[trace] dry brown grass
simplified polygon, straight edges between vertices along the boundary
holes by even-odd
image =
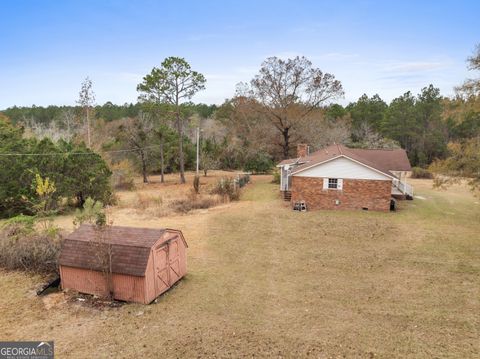
[[[161,207],[163,204],[163,200],[161,196],[152,196],[145,193],[137,193],[137,198],[133,205],[136,209],[140,211],[144,211],[149,208],[156,207]]]
[[[235,172],[215,171],[210,171],[208,177],[200,177],[200,195],[192,197],[194,172],[186,172],[187,184],[179,184],[177,176],[172,174],[165,176],[165,183],[160,183],[160,176],[151,176],[148,183],[136,181],[136,191],[121,191],[117,192],[119,205],[112,210],[135,210],[144,217],[147,216],[160,217],[170,215],[176,212],[187,212],[191,210],[209,208],[225,202],[219,200],[219,196],[209,194],[221,178],[235,177]]]
[[[137,191],[120,191],[116,193],[118,200],[118,205],[111,210],[116,214],[112,217],[122,220],[124,216],[130,216],[134,211],[136,216],[140,216],[144,219],[150,217],[162,217],[182,213],[186,213],[198,209],[207,209],[221,204],[227,202],[223,197],[210,193],[217,183],[220,178],[235,177],[235,172],[215,171],[210,171],[208,177],[200,176],[200,194],[193,193],[193,185],[194,173],[190,172],[186,174],[187,183],[182,185],[178,183],[178,179],[176,175],[167,175],[165,178],[165,183],[161,184],[159,176],[152,176],[149,178],[150,182],[146,184],[139,181],[136,182]]]
[[[0,226],[0,268],[15,270],[21,270],[36,273],[57,273],[57,259],[62,241],[62,237],[57,228],[49,225],[46,221],[42,224],[36,223],[34,217],[24,216],[20,216],[10,219]]]
[[[432,191],[430,180],[411,180],[418,194],[424,198],[402,202],[398,213],[350,212],[323,211],[302,213],[293,212],[278,197],[277,186],[268,183],[272,178],[257,176],[238,202],[180,216],[167,216],[160,220],[123,209],[115,210],[112,215],[116,224],[182,229],[188,241],[188,276],[151,306],[131,304],[115,309],[96,310],[79,304],[65,303],[61,297],[47,303],[31,294],[40,278],[11,272],[0,272],[0,296],[2,339],[9,340],[44,338],[53,340],[59,357],[252,357],[343,357],[420,358],[443,357],[471,358],[480,356],[479,332],[480,324],[480,238],[480,205],[464,187],[457,186],[446,192]]]
[[[0,230],[0,268],[16,269],[38,273],[53,273],[57,272],[57,259],[61,244],[61,237],[57,236],[53,237],[45,233],[31,233],[18,237],[9,236],[2,230]]]
[[[175,200],[170,203],[170,209],[177,213],[183,213],[185,214],[197,209],[207,209],[215,206],[225,202],[225,199],[222,197],[217,195],[203,194],[205,195],[197,194],[193,189],[187,197]]]

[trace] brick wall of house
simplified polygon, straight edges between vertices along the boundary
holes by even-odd
[[[343,190],[331,189],[323,190],[323,178],[303,177],[293,176],[291,189],[292,195],[291,199],[292,204],[298,201],[305,201],[308,209],[357,209],[368,208],[368,210],[385,211],[389,211],[391,195],[391,181],[385,180],[367,180],[343,179]],[[339,200],[339,205],[336,204],[336,200]]]

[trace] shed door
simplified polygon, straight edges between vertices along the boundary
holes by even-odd
[[[168,256],[169,258],[168,248],[167,244],[164,246],[156,249],[155,252],[154,264],[155,266],[155,282],[156,292],[159,293],[165,291],[170,286],[169,273]]]
[[[179,238],[177,235],[177,237],[171,240],[168,245],[169,249],[169,262],[170,274],[169,272],[170,280],[170,285],[176,282],[181,276],[180,268],[179,245]]]

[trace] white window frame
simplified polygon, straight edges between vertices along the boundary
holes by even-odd
[[[326,190],[343,190],[343,179],[337,178],[324,178],[323,183],[323,189]],[[336,187],[330,187],[330,180],[336,180]]]

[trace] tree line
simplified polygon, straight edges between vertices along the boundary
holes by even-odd
[[[480,136],[480,107],[478,79],[468,79],[456,89],[456,96],[452,98],[442,96],[439,89],[432,85],[425,86],[417,95],[407,92],[388,103],[378,95],[364,96],[345,106],[335,103],[344,96],[342,84],[333,74],[324,73],[303,56],[285,60],[274,57],[266,59],[250,82],[238,84],[234,96],[219,106],[191,103],[193,96],[206,87],[206,79],[202,74],[194,70],[184,58],[169,57],[145,76],[137,86],[138,102],[134,104],[115,105],[109,102],[103,105],[95,105],[92,82],[87,79],[82,85],[77,106],[13,107],[2,111],[13,125],[21,125],[24,130],[21,137],[48,138],[55,147],[60,143],[68,143],[100,153],[110,168],[126,161],[147,180],[151,173],[159,173],[162,181],[165,173],[179,172],[180,182],[185,182],[184,171],[195,168],[195,153],[196,131],[200,130],[200,166],[206,175],[210,169],[242,169],[254,172],[268,172],[278,160],[295,156],[296,143],[308,143],[314,150],[333,143],[343,143],[352,147],[375,148],[405,148],[413,166],[427,167],[433,163],[438,171],[448,163],[451,168],[452,161],[444,161],[457,153],[453,149],[472,142]],[[480,49],[478,48],[469,60],[469,68],[474,71],[479,70]]]
[[[430,84],[417,95],[408,92],[394,99],[388,104],[378,95],[371,96],[363,95],[356,101],[344,107],[337,103],[311,110],[306,119],[299,117],[279,129],[273,122],[267,130],[273,133],[272,140],[278,145],[278,149],[267,144],[255,143],[253,134],[249,139],[253,146],[265,150],[265,154],[275,160],[294,155],[291,143],[307,142],[316,149],[329,142],[337,140],[353,146],[372,147],[399,146],[406,149],[413,165],[426,166],[436,158],[445,158],[448,142],[474,137],[480,133],[480,109],[476,101],[441,96],[439,89]],[[235,97],[221,105],[187,104],[181,106],[181,111],[189,120],[193,117],[205,122],[207,126],[225,127],[224,131],[240,138],[244,135],[245,127],[261,131],[265,123],[255,109],[256,103],[249,103],[250,99]],[[30,129],[35,129],[40,136],[50,137],[71,131],[81,123],[81,106],[57,106],[33,107],[14,107],[1,111],[15,124],[24,124]],[[142,115],[143,103],[123,105],[106,104],[94,106],[92,113],[95,127],[108,126],[109,122],[120,121],[127,122]],[[225,166],[232,161],[224,159]],[[310,130],[318,125],[317,130],[313,132]],[[273,135],[277,130],[281,136]],[[235,127],[232,133],[230,126]],[[310,110],[305,106],[305,112]],[[220,140],[215,135],[215,141]],[[236,167],[235,161],[231,164]]]

